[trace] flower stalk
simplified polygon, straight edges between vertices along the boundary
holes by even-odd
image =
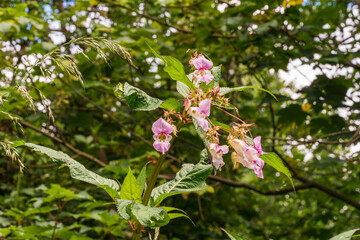
[[[152,190],[153,190],[159,174],[162,166],[164,162],[169,151],[168,151],[163,154],[161,154],[150,177],[149,181],[142,200],[142,204],[146,206],[147,206],[150,199]],[[140,238],[143,227],[138,221],[136,221],[133,234],[132,240],[139,240]],[[179,121],[176,127],[177,127],[178,131],[183,126],[183,122]],[[171,139],[170,146],[171,147],[172,146],[176,138],[176,136],[175,136]]]

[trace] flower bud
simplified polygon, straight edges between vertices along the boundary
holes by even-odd
[[[184,103],[185,111],[189,111],[188,110],[191,106],[191,101],[187,98],[185,98]]]

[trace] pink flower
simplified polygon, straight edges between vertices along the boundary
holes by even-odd
[[[201,82],[205,82],[207,86],[211,81],[212,81],[214,77],[211,73],[211,71],[203,69],[199,70],[196,70],[194,73],[195,78],[196,76],[197,81]]]
[[[213,63],[205,58],[203,55],[200,55],[200,56],[193,60],[192,63],[195,67],[197,69],[194,73],[194,75],[199,82],[204,82],[208,85],[213,79],[214,77],[209,70],[213,65]]]
[[[173,127],[167,122],[164,119],[160,118],[158,120],[154,122],[152,126],[152,130],[154,134],[153,137],[155,141],[153,145],[155,149],[163,154],[169,150],[170,146],[170,142],[173,136],[169,135],[173,132]]]
[[[264,165],[264,161],[258,157],[263,153],[261,145],[261,137],[259,136],[254,139],[254,146],[250,146],[245,142],[241,140],[237,139],[229,139],[229,142],[231,146],[235,149],[235,153],[232,154],[232,159],[233,163],[240,163],[244,166],[250,169],[254,170],[255,174],[260,178],[264,178],[263,174],[262,169]]]
[[[192,63],[194,65],[196,69],[201,70],[206,70],[210,69],[213,65],[213,63],[205,58],[203,55],[200,55],[200,56],[193,60]]]
[[[211,100],[207,99],[205,99],[199,103],[199,107],[192,107],[189,109],[189,113],[192,117],[196,119],[200,127],[205,131],[207,131],[208,127],[208,122],[206,119],[206,117],[210,116],[210,114]]]
[[[209,150],[212,156],[212,162],[216,169],[221,171],[221,167],[225,164],[223,160],[223,154],[227,154],[229,151],[229,147],[226,145],[222,145],[222,146],[218,144],[210,143],[208,147],[209,147]]]

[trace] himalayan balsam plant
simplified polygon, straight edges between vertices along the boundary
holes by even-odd
[[[150,176],[146,175],[146,164],[136,178],[130,168],[121,185],[116,181],[102,177],[88,170],[81,164],[64,153],[30,143],[16,142],[13,147],[24,145],[44,154],[60,165],[68,165],[72,177],[95,185],[103,189],[109,194],[117,208],[119,214],[122,218],[127,220],[133,233],[133,240],[140,239],[147,231],[150,239],[158,239],[160,228],[168,223],[171,219],[188,216],[181,210],[173,207],[161,206],[163,200],[173,195],[204,190],[206,186],[205,180],[211,174],[221,170],[225,163],[222,156],[230,153],[234,170],[244,166],[244,171],[253,171],[256,176],[262,179],[265,177],[262,170],[265,163],[287,176],[293,185],[290,173],[276,154],[263,152],[261,144],[261,136],[253,137],[250,130],[251,125],[241,120],[236,108],[229,103],[229,99],[225,95],[234,91],[242,91],[249,88],[254,88],[269,93],[276,99],[274,95],[265,89],[249,86],[230,88],[220,86],[221,66],[214,66],[212,61],[204,54],[194,53],[189,62],[192,72],[186,75],[183,64],[178,60],[169,56],[160,56],[150,47],[154,55],[164,62],[164,70],[177,83],[176,88],[182,99],[173,99],[161,100],[150,96],[143,91],[127,83],[119,83],[114,89],[116,97],[127,102],[130,108],[136,111],[150,111],[160,108],[164,109],[164,114],[157,119],[152,125],[153,139],[153,148],[161,154]],[[199,136],[199,141],[203,142],[204,146],[197,164],[185,163],[177,173],[174,179],[156,187],[155,186],[160,170],[177,136],[181,134],[181,129],[186,127],[193,124]],[[211,112],[215,110],[233,117],[233,122],[228,125],[213,120]],[[219,135],[227,135],[227,140],[220,141]],[[155,229],[152,237],[151,229]],[[224,230],[227,235],[232,235]]]

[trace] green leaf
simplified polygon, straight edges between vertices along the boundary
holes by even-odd
[[[289,179],[294,189],[295,191],[295,189],[290,171],[288,169],[283,163],[282,161],[277,154],[273,153],[265,153],[267,154],[260,155],[260,157],[264,162],[268,164],[279,172],[280,172],[286,175]]]
[[[130,220],[133,214],[143,226],[154,228],[152,227],[160,227],[165,225],[171,220],[165,209],[146,206],[140,203],[129,200],[116,199],[116,203],[118,212],[121,217],[126,220]]]
[[[214,81],[210,82],[209,84],[204,83],[206,82],[201,82],[200,85],[200,87],[203,92],[204,93],[208,93],[211,88],[212,88],[213,82]]]
[[[187,97],[190,91],[190,88],[188,86],[181,82],[177,82],[177,83],[176,87],[178,92],[184,97]]]
[[[126,220],[130,220],[131,218],[131,207],[130,205],[134,203],[134,202],[130,200],[116,199],[116,202],[117,210],[120,216]]]
[[[188,78],[185,73],[184,67],[182,63],[178,60],[177,59],[170,56],[162,56],[165,64],[164,71],[168,73],[172,79],[183,83],[188,86],[191,90],[195,90],[195,86],[194,85]]]
[[[140,189],[141,195],[145,187],[146,179],[147,175],[146,177],[146,164],[142,169],[137,178],[137,183]]]
[[[219,84],[221,77],[221,65],[217,66],[215,66],[211,69],[212,75],[213,73],[214,78],[212,82],[212,87],[216,87],[220,85]]]
[[[184,164],[180,170],[176,175],[174,179],[153,189],[151,196],[155,203],[155,206],[157,206],[167,197],[186,192],[193,192],[203,190],[207,186],[205,182],[206,178],[209,176],[213,169],[212,165],[206,165],[196,164],[198,165],[190,164]]]
[[[137,180],[133,174],[131,169],[130,167],[126,177],[125,178],[121,188],[120,197],[121,199],[128,200],[133,200],[139,202],[141,201],[141,198],[142,192],[137,182]]]
[[[195,224],[191,219],[190,217],[184,214],[180,213],[170,213],[168,214],[171,221],[171,219],[173,219],[177,218],[184,217],[191,221],[194,226],[195,226]]]
[[[25,145],[25,142],[23,141],[15,141],[11,143],[12,147],[16,147],[14,148]]]
[[[149,111],[157,109],[163,102],[162,100],[155,98],[152,97],[148,95],[143,91],[126,83],[125,84],[119,83],[116,87],[114,91],[115,96],[119,98],[120,100],[124,98],[125,98],[130,108],[136,111]]]
[[[63,164],[69,167],[71,176],[72,178],[93,184],[102,188],[113,198],[119,198],[118,192],[120,188],[119,184],[115,181],[101,176],[95,173],[88,170],[81,164],[70,157],[66,154],[60,151],[56,151],[49,148],[30,143],[25,143],[24,145],[34,150],[46,155],[52,159],[56,163],[59,165]]]
[[[209,154],[207,148],[205,148],[201,151],[200,156],[200,163],[205,165],[206,163],[206,166],[209,159]]]
[[[355,229],[347,231],[335,236],[328,240],[350,240],[353,235],[356,231],[360,230],[360,229]]]
[[[178,211],[183,213],[186,214],[186,212],[180,209],[173,207],[168,207],[162,206],[164,207],[159,207],[161,208],[165,210],[165,211],[169,213],[170,212],[174,211]]]
[[[177,59],[173,57],[169,56],[160,56],[156,51],[151,48],[149,44],[147,44],[154,55],[162,60],[165,64],[164,71],[167,72],[172,79],[183,83],[187,86],[192,90],[196,90],[194,84],[190,81],[186,75],[183,64]]]
[[[160,59],[165,63],[165,62],[164,58],[157,53],[148,43],[146,43],[148,46],[150,50],[154,55],[154,56],[159,58]]]
[[[141,225],[148,227],[154,228],[155,227],[160,227],[165,225],[169,223],[170,219],[169,215],[167,213],[164,209],[146,206],[143,205],[138,203],[135,203],[132,207],[132,211],[133,215],[137,218]]]
[[[236,234],[230,232],[222,228],[220,229],[225,232],[231,240],[245,240],[245,239]]]
[[[169,111],[172,110],[174,110],[176,114],[177,113],[181,111],[181,104],[174,98],[170,98],[168,99],[162,103],[160,107],[165,109]]]
[[[236,87],[232,88],[226,87],[220,88],[220,95],[224,95],[231,92],[236,91],[243,91],[247,89],[255,89],[263,91],[269,94],[278,101],[278,100],[274,94],[273,94],[269,91],[265,89],[253,86],[243,86],[241,87]]]

